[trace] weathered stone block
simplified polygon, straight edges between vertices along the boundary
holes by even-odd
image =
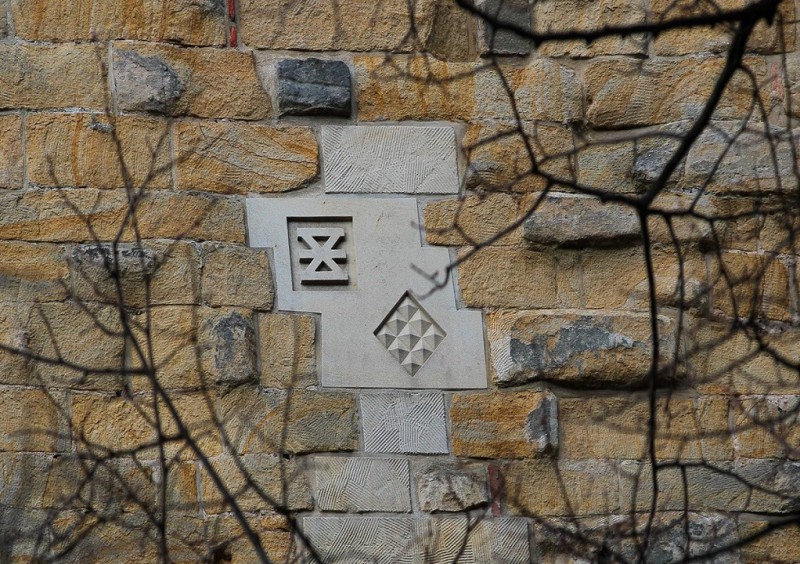
[[[23,149],[23,135],[22,120],[19,115],[10,114],[0,116],[0,143],[5,148],[0,158],[0,188],[20,188],[23,182],[24,174]],[[0,18],[3,12],[0,8]]]
[[[60,245],[9,241],[0,243],[0,302],[35,302],[62,301],[70,295],[65,247]]]
[[[291,115],[298,116],[328,116],[349,117],[351,112],[352,85],[349,68],[344,62],[311,58],[309,59],[287,59],[279,61],[277,66],[278,90],[278,109],[281,116]]]
[[[32,41],[80,41],[117,39],[122,38],[149,41],[163,41],[194,45],[225,45],[225,9],[221,0],[170,0],[154,3],[141,0],[127,0],[120,2],[95,2],[91,0],[12,0],[11,7],[15,29],[18,36]]]
[[[64,439],[60,434],[58,409],[63,407],[63,397],[57,392],[50,393],[41,389],[4,388],[0,398],[0,407],[4,414],[0,436],[0,451],[21,452],[53,452],[64,449],[60,447]]]
[[[172,187],[170,145],[168,125],[160,120],[120,115],[112,120],[97,114],[43,114],[30,114],[27,119],[28,182],[42,186],[105,188],[126,188],[133,190]]]
[[[0,102],[0,110],[13,109],[84,108],[103,109],[105,101],[104,93],[105,85],[100,64],[106,54],[100,46],[90,44],[42,45],[20,44],[4,44],[0,50],[0,83],[5,85],[4,94]]]
[[[166,63],[164,59],[158,56],[145,57],[134,51],[117,51],[114,58],[114,82],[116,89],[116,96],[117,106],[121,109],[131,111],[144,111],[164,114],[168,115],[172,114],[175,105],[186,88],[175,70]]]
[[[316,498],[319,509],[323,511],[364,512],[411,512],[409,463],[404,459],[386,459],[331,457],[315,457]]]
[[[314,316],[299,314],[259,314],[258,323],[260,366],[260,385],[266,388],[302,388],[316,384],[316,325]]]
[[[516,221],[518,203],[512,196],[505,194],[489,194],[485,196],[470,196],[455,200],[439,200],[426,203],[424,210],[424,219],[426,240],[429,244],[442,245],[459,245],[480,244],[488,241]],[[514,245],[519,243],[519,235],[516,231],[493,242],[494,245]]]
[[[25,354],[28,350],[30,338],[27,328],[29,315],[27,307],[21,307],[14,303],[1,303],[0,308],[0,347],[0,384],[29,384],[35,379],[34,365]]]
[[[229,386],[256,381],[256,334],[250,311],[223,310],[214,310],[201,324],[199,334],[199,344],[201,355],[202,371],[206,379],[205,384],[215,383]]]
[[[271,562],[290,562],[296,558],[296,544],[294,535],[286,521],[282,516],[269,513],[246,514],[246,520],[251,530],[255,531],[259,536],[262,546]],[[216,516],[206,522],[206,529],[211,545],[217,547],[223,547],[223,553],[230,556],[231,564],[246,564],[260,559],[237,517],[229,513]]]
[[[267,253],[261,250],[207,243],[203,245],[203,272],[202,277],[203,299],[208,305],[215,306],[225,305],[246,307],[258,310],[267,310],[272,308],[273,289],[272,278]]]
[[[452,127],[378,126],[369,127],[361,126],[323,126],[322,139],[326,192],[402,193],[421,194],[457,193],[459,189],[455,132]]]
[[[556,288],[555,284],[556,268],[555,260],[551,254],[520,249],[513,249],[485,247],[458,265],[457,278],[463,301],[469,307],[508,307],[531,308],[556,308]]]
[[[599,199],[567,196],[547,197],[524,223],[524,238],[535,245],[576,246],[622,245],[637,240],[640,236],[639,218],[633,209],[619,204],[603,203]]]
[[[769,561],[790,563],[800,560],[800,529],[797,525],[776,528],[768,521],[739,521],[739,534],[742,539],[747,539],[741,550],[744,561],[753,564]]]
[[[274,128],[269,126],[228,122],[201,122],[187,121],[176,124],[177,162],[177,181],[179,189],[196,190],[237,194],[279,192],[295,189],[306,185],[316,178],[318,167],[318,152],[316,139],[310,129],[301,127]]]
[[[311,489],[304,461],[297,458],[285,458],[274,455],[245,455],[238,458],[239,465],[234,457],[226,455],[212,459],[212,466],[222,481],[226,493],[235,500],[242,511],[287,510],[306,510],[312,508]],[[209,513],[221,513],[231,511],[230,505],[205,468],[201,466],[200,473],[203,510]]]
[[[488,504],[489,500],[486,469],[482,466],[474,465],[457,465],[445,462],[428,464],[415,468],[417,498],[422,511],[433,513],[440,512],[459,512],[484,506]]]
[[[360,401],[364,443],[364,451],[369,453],[384,452],[392,453],[437,454],[449,452],[446,427],[444,399],[441,394],[429,393],[410,394],[406,393],[363,394]]]
[[[797,412],[800,401],[797,396],[788,395],[749,396],[731,403],[731,429],[736,456],[744,458],[787,458],[796,459],[800,458],[800,428],[797,423]]]
[[[316,551],[325,561],[360,562],[366,561],[385,564],[423,559],[433,554],[443,561],[469,564],[486,563],[493,564],[530,562],[530,556],[527,525],[524,520],[506,519],[486,519],[473,524],[467,519],[447,518],[425,519],[404,518],[324,517],[304,517],[302,528]]]
[[[483,0],[480,5],[481,11],[487,15],[480,22],[480,49],[482,54],[515,55],[525,55],[531,52],[532,44],[530,40],[510,29],[503,27],[509,24],[519,27],[527,31],[531,31],[531,9],[529,3],[524,0]]]
[[[495,312],[490,317],[490,344],[497,383],[502,386],[517,385],[534,380],[552,381],[564,384],[594,387],[634,387],[646,385],[652,352],[652,337],[649,313],[638,313],[611,315],[590,314],[514,313]],[[675,349],[674,324],[668,317],[659,316],[660,353],[662,365],[672,361]]]
[[[357,410],[354,398],[351,394],[294,390],[290,393],[283,391],[262,391],[250,386],[242,386],[222,397],[221,403],[221,416],[233,444],[239,453],[293,453],[343,451],[355,450],[358,446]]]
[[[583,85],[571,68],[547,58],[538,58],[532,60],[528,65],[520,69],[518,73],[510,75],[514,98],[519,112],[519,117],[523,120],[538,120],[567,123],[583,120]],[[504,117],[512,119],[512,114],[507,113]]]
[[[558,449],[558,415],[557,398],[548,392],[526,392],[479,394],[453,394],[450,410],[452,433],[453,454],[459,456],[485,458],[535,458],[554,454]]]
[[[156,96],[169,103],[170,115],[188,115],[197,117],[254,120],[268,118],[271,113],[271,104],[266,91],[262,88],[256,75],[254,60],[252,54],[234,50],[225,50],[210,48],[181,48],[169,45],[120,42],[114,45],[114,76],[123,109],[153,110],[149,107],[142,107],[141,97],[147,95],[147,81],[158,83],[160,77],[167,81],[158,86],[159,90]],[[141,74],[142,61],[155,70]],[[154,103],[161,109],[168,109],[159,102]],[[138,66],[139,70],[131,68],[131,64]],[[143,91],[141,78],[146,83]],[[152,106],[149,101],[144,106]]]

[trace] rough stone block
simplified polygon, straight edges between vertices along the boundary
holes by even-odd
[[[41,389],[3,388],[0,397],[0,410],[4,415],[2,421],[2,432],[0,432],[0,451],[21,452],[53,452],[60,450],[59,445],[62,441],[59,432],[59,420],[58,409],[63,406],[61,397],[57,392],[51,393]]]
[[[316,477],[316,498],[319,509],[323,511],[364,512],[411,512],[409,463],[404,459],[383,459],[332,457],[315,457]]]
[[[486,242],[511,225],[516,220],[518,204],[512,196],[505,194],[489,194],[483,197],[471,196],[455,200],[439,200],[426,203],[424,210],[425,237],[429,244],[442,245],[461,245],[478,244]],[[496,245],[511,246],[519,243],[519,234],[514,232],[492,243]]]
[[[523,520],[509,519],[486,519],[472,524],[468,519],[444,518],[439,519],[340,517],[304,517],[303,522],[303,531],[308,537],[313,547],[325,561],[350,562],[373,562],[383,564],[422,560],[434,553],[440,561],[470,564],[487,563],[491,564],[516,563],[522,564],[530,561],[527,523]]]
[[[414,469],[417,497],[421,511],[433,513],[440,512],[459,512],[485,506],[489,503],[486,469],[482,466],[474,465],[457,465],[450,463],[443,462],[427,464]]]
[[[118,101],[123,109],[134,110],[164,111],[170,109],[169,115],[186,115],[207,118],[221,118],[255,120],[267,118],[271,113],[271,105],[269,97],[257,78],[252,54],[233,50],[224,50],[212,48],[184,48],[163,44],[151,44],[120,42],[114,44],[114,79],[117,87]],[[149,93],[154,87],[156,100],[149,102]]]
[[[0,158],[0,188],[20,188],[23,182],[24,174],[23,149],[23,137],[22,120],[19,115],[10,114],[0,116],[0,143],[5,148]],[[2,15],[2,10],[0,10],[0,18]]]
[[[159,120],[132,116],[118,116],[112,120],[97,114],[42,114],[30,114],[27,118],[27,165],[29,182],[42,186],[106,188],[127,188],[131,190],[172,187],[171,168],[171,146],[167,124]]]
[[[11,0],[11,7],[16,34],[24,39],[36,41],[76,41],[105,40],[125,38],[146,41],[163,41],[194,45],[225,45],[225,11],[223,3],[217,0],[170,0],[155,3],[141,0],[126,0],[119,2],[97,2],[89,0]]]
[[[363,126],[323,126],[322,139],[326,192],[401,193],[422,194],[457,193],[459,189],[454,128],[446,127],[379,126],[369,127]]]
[[[459,456],[485,458],[535,458],[555,454],[558,449],[558,413],[557,398],[550,393],[525,391],[512,393],[472,394],[454,394],[450,408],[453,454]]]
[[[480,9],[486,16],[481,22],[480,49],[482,54],[513,55],[528,55],[533,47],[530,40],[505,27],[510,24],[531,31],[531,9],[529,3],[525,0],[483,0],[480,5]]]
[[[552,245],[560,247],[622,245],[638,240],[640,236],[640,229],[638,217],[633,209],[622,205],[602,202],[595,198],[561,196],[546,198],[524,223],[524,238],[535,245]]]
[[[444,399],[441,394],[429,393],[412,394],[404,393],[390,394],[363,394],[360,402],[365,452],[376,453],[445,454],[449,452],[446,427]]]
[[[797,412],[800,401],[796,395],[766,395],[745,398],[731,402],[731,428],[736,456],[744,458],[800,458],[800,428],[797,424]]]
[[[352,85],[349,69],[345,62],[311,58],[309,59],[287,59],[279,61],[277,66],[278,82],[277,93],[279,115],[284,116],[288,115],[299,116],[326,116],[349,117],[352,109],[351,96]]]
[[[202,368],[205,379],[205,384],[214,383],[228,386],[237,385],[247,382],[255,382],[257,378],[256,361],[256,334],[252,316],[249,311],[228,310],[224,309],[213,311],[201,324],[199,334],[199,344]]]
[[[88,44],[73,44],[59,45],[3,44],[0,50],[0,83],[5,84],[3,96],[0,100],[0,110],[11,109],[86,108],[102,110],[105,104],[105,82],[102,74],[101,63],[105,54],[101,46]]]
[[[511,85],[521,120],[540,121],[550,121],[564,124],[582,120],[584,115],[583,104],[583,85],[574,70],[553,60],[546,58],[536,58],[516,73],[508,69],[503,72],[510,72]],[[503,117],[513,120],[513,114],[507,113]],[[507,98],[507,94],[503,93],[499,95]]]
[[[223,397],[221,401],[221,416],[233,445],[241,454],[274,453],[293,453],[351,451],[358,447],[357,407],[352,394],[295,390],[290,392],[273,390],[261,391],[251,386],[241,386]]]
[[[592,387],[635,387],[645,385],[651,361],[652,337],[649,314],[639,313],[611,315],[587,313],[583,315],[571,314],[496,312],[489,317],[490,343],[497,384],[502,386],[517,385],[534,380],[541,380]],[[659,316],[660,353],[662,366],[672,361],[675,349],[675,327],[669,317]]]
[[[260,384],[266,388],[303,388],[317,383],[316,368],[316,325],[314,316],[298,314],[276,314],[259,314],[259,318]]]
[[[38,302],[61,301],[67,298],[70,293],[66,258],[67,252],[64,246],[51,244],[18,242],[9,241],[0,243],[0,302]]]
[[[224,246],[207,242],[203,247],[203,273],[202,277],[203,299],[206,304],[213,306],[225,305],[246,307],[258,310],[267,310],[272,308],[272,278],[267,254],[263,251],[244,247]]]
[[[551,308],[556,307],[556,263],[552,254],[519,249],[508,249],[501,247],[486,247],[466,259],[458,266],[457,277],[462,299],[468,307],[478,307]]]
[[[296,458],[286,458],[275,455],[246,455],[238,457],[238,461],[232,456],[226,455],[212,459],[212,466],[220,478],[227,493],[234,498],[242,511],[261,511],[308,510],[312,508],[311,489],[304,460]],[[200,470],[201,498],[204,511],[213,514],[231,511],[231,507],[205,468],[201,466]]]
[[[742,555],[745,562],[754,563],[771,561],[778,562],[795,562],[800,560],[800,527],[796,525],[776,528],[768,521],[739,521],[739,537],[747,540],[742,547]]]
[[[177,162],[177,184],[180,189],[240,194],[276,192],[283,192],[305,186],[317,177],[318,166],[318,152],[316,140],[310,128],[298,127],[276,128],[264,125],[227,122],[201,122],[187,121],[176,124]]]

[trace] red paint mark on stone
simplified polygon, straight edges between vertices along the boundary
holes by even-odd
[[[490,508],[493,516],[502,516],[502,509],[501,504],[504,491],[504,478],[499,468],[496,464],[490,464],[488,467],[488,476],[490,499]]]
[[[238,36],[236,24],[236,11],[235,0],[228,0],[227,7],[228,5],[228,16],[229,22],[228,27],[229,35],[229,39],[228,43],[229,47],[238,47]]]
[[[230,27],[229,42],[229,46],[232,47],[237,47],[238,43],[237,32],[237,30],[235,26]]]
[[[236,12],[235,5],[235,0],[228,0],[228,16],[231,22],[235,21]]]

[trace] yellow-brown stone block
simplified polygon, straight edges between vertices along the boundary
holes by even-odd
[[[24,174],[23,153],[23,135],[22,120],[19,115],[10,114],[8,115],[0,115],[0,144],[3,148],[0,158],[0,188],[18,188],[22,186]]]
[[[203,246],[203,268],[202,279],[203,301],[210,306],[235,306],[246,307],[258,310],[270,310],[273,302],[273,285],[268,256],[265,250],[208,243]]]
[[[266,388],[287,388],[292,389],[303,388],[317,383],[316,370],[316,325],[314,316],[303,314],[289,314],[276,313],[259,315],[260,385]]]
[[[504,194],[489,194],[485,196],[468,196],[462,199],[433,201],[427,204],[424,211],[425,235],[428,243],[436,245],[465,245],[485,243],[502,231],[511,227],[517,217],[517,202],[512,196]],[[519,244],[520,238],[519,229],[514,229],[507,235],[491,243],[504,246]]]
[[[0,451],[27,452],[54,452],[59,449],[59,420],[58,409],[63,406],[60,397],[42,389],[3,388],[0,397],[0,410],[3,414],[0,436]]]

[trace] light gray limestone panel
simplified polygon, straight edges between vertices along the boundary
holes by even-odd
[[[360,397],[364,443],[364,451],[372,453],[444,454],[449,452],[447,438],[444,399],[441,394],[431,393],[389,393],[385,394],[365,394]]]
[[[442,273],[450,263],[449,250],[439,247],[422,247],[416,198],[355,196],[339,194],[323,198],[257,197],[246,200],[250,246],[274,249],[275,310],[320,313],[320,379],[324,387],[427,389],[471,389],[487,387],[487,377],[482,312],[457,308],[455,288],[449,283],[433,292],[431,280],[422,274]]]
[[[406,459],[381,459],[325,456],[320,456],[315,459],[316,471],[316,498],[319,509],[326,511],[365,512],[411,512],[409,464]]]
[[[474,564],[521,564],[530,562],[530,554],[527,523],[520,519],[487,519],[477,522],[466,518],[416,519],[412,518],[364,517],[305,517],[303,521],[303,531],[324,562],[349,563],[416,563],[420,562]]]
[[[432,194],[457,194],[459,189],[455,131],[450,127],[395,126],[322,126],[323,166],[326,192]]]

